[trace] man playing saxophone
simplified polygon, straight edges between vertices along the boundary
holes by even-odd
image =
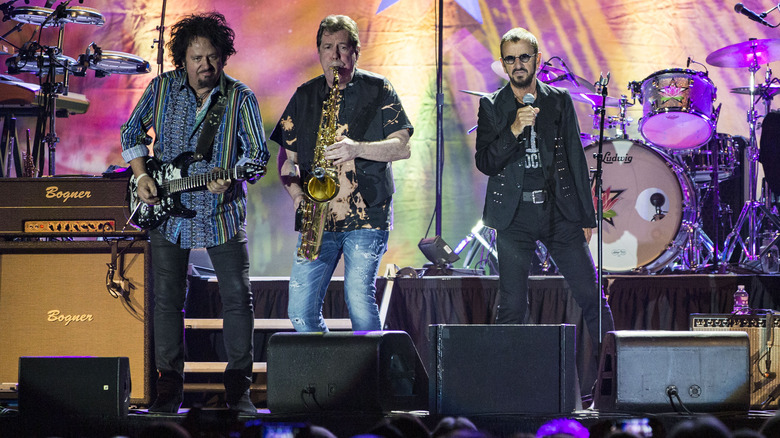
[[[324,332],[328,330],[322,316],[322,306],[329,281],[342,255],[345,269],[345,295],[353,331],[381,330],[376,295],[375,281],[382,255],[386,252],[389,232],[392,227],[392,195],[394,191],[391,162],[410,157],[409,139],[414,131],[390,82],[382,76],[355,68],[361,49],[356,22],[347,16],[331,15],[322,19],[317,36],[317,49],[324,74],[301,85],[290,100],[270,138],[280,144],[279,169],[282,183],[292,198],[298,217],[296,229],[301,232],[290,276],[288,314],[296,330],[302,332]]]

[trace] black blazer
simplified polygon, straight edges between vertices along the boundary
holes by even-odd
[[[581,141],[577,117],[568,90],[549,86],[537,80],[537,99],[534,105],[540,109],[535,126],[544,175],[548,186],[553,189],[554,202],[566,219],[579,224],[583,228],[596,228],[596,218],[590,186],[589,171]],[[522,198],[524,170],[523,164],[525,149],[520,146],[510,127],[515,118],[517,105],[509,83],[501,89],[480,99],[475,155],[476,165],[481,172],[489,176],[482,223],[497,230],[505,229],[511,222]]]

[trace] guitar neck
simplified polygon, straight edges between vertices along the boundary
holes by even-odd
[[[189,191],[195,191],[203,189],[206,187],[207,183],[219,179],[237,179],[237,167],[226,170],[219,170],[191,176],[165,181],[163,184],[163,188],[166,193],[171,194]]]

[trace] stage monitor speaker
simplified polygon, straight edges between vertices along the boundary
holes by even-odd
[[[433,414],[456,415],[531,413],[571,413],[577,406],[577,394],[575,372],[575,326],[567,324],[555,325],[429,325],[430,364],[429,411]]]
[[[132,404],[147,405],[151,400],[150,387],[152,369],[151,340],[151,285],[149,243],[145,241],[121,241],[4,242],[0,242],[0,335],[3,339],[3,348],[0,354],[0,383],[17,383],[19,358],[23,356],[65,356],[128,357],[133,386],[130,400]],[[111,280],[108,265],[115,260],[116,267]]]
[[[427,375],[412,340],[407,333],[399,331],[374,331],[370,332],[288,333],[276,333],[270,337],[267,352],[267,402],[271,413],[287,413],[333,411],[381,412],[423,410],[427,408]]]
[[[749,406],[748,363],[749,359],[747,334],[736,332],[632,331],[611,331],[605,336],[602,348],[602,354],[594,400],[596,409],[601,411],[662,412],[683,411],[687,409],[693,412],[747,411]]]
[[[769,408],[778,409],[778,395],[776,391],[780,391],[780,346],[775,348],[774,343],[780,343],[780,318],[769,313],[765,315],[700,314],[690,314],[690,329],[694,331],[718,332],[729,331],[736,331],[748,333],[750,348],[750,370],[749,374],[750,390],[750,404],[752,409],[765,410]]]
[[[131,385],[128,357],[20,357],[19,362],[19,392],[18,399],[19,411],[22,416],[30,419],[45,418],[49,421],[52,417],[62,420],[97,417],[108,419],[127,418]]]

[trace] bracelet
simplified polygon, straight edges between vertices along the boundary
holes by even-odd
[[[143,173],[136,177],[136,184],[144,177],[148,177],[152,178],[146,173]]]

